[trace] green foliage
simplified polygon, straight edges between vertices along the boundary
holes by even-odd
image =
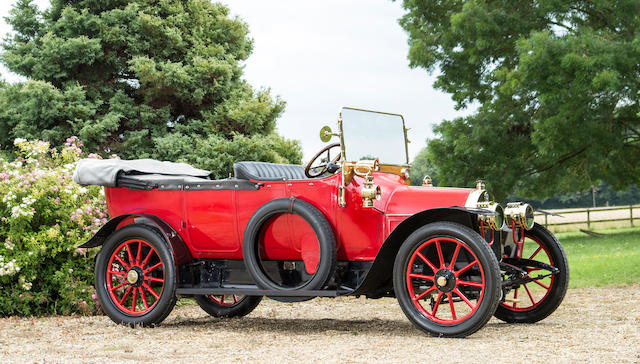
[[[423,182],[424,177],[428,175],[432,178],[432,182],[436,187],[438,183],[436,166],[427,158],[428,154],[428,150],[425,148],[423,148],[414,159],[410,171],[410,179],[411,185],[417,186],[421,186]]]
[[[229,172],[229,160],[238,160],[250,155],[269,160],[299,163],[302,156],[297,142],[283,140],[275,134],[275,121],[284,109],[284,101],[270,96],[269,90],[256,91],[242,79],[242,63],[251,54],[252,44],[246,23],[230,16],[227,7],[206,0],[122,1],[74,1],[52,0],[50,8],[42,12],[29,0],[18,0],[7,20],[15,31],[4,38],[1,60],[11,71],[27,77],[29,81],[12,85],[0,84],[0,146],[5,149],[13,149],[11,141],[15,138],[46,140],[56,147],[62,144],[68,135],[79,135],[87,150],[104,155],[115,153],[124,158],[168,158],[187,161],[203,167],[215,165],[214,174],[221,176]],[[236,139],[255,151],[241,151],[231,144]],[[203,145],[210,151],[200,151]],[[270,147],[271,151],[257,152]]]
[[[521,200],[532,204],[533,208],[550,209],[572,208],[589,207],[593,207],[593,193],[592,188],[584,191],[569,193],[562,193],[547,199],[536,200],[532,200],[517,198],[517,197],[512,200]],[[610,185],[604,183],[595,188],[595,207],[610,206],[619,206],[640,204],[640,191],[636,186],[632,186],[625,190],[619,191],[612,189]]]
[[[440,180],[447,185],[468,185],[481,177],[500,199],[512,193],[541,197],[585,189],[601,180],[622,188],[638,182],[640,150],[640,71],[637,66],[640,55],[640,25],[639,4],[637,0],[554,1],[486,1],[482,0],[436,1],[404,0],[404,8],[408,11],[399,22],[410,34],[410,66],[440,71],[435,86],[451,94],[460,109],[476,101],[480,106],[474,115],[443,122],[434,129],[440,137],[429,142],[427,157],[437,168]]]
[[[0,316],[15,315],[34,315],[56,313],[60,314],[79,313],[88,314],[96,312],[95,293],[94,287],[90,285],[93,280],[94,252],[76,248],[79,242],[87,241],[106,221],[106,208],[101,188],[94,186],[87,188],[75,184],[71,178],[75,165],[81,154],[81,144],[77,138],[71,137],[60,152],[50,148],[47,142],[29,142],[23,139],[16,139],[17,158],[11,162],[0,155],[0,280]]]

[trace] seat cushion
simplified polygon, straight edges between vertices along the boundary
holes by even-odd
[[[266,180],[291,180],[306,179],[303,167],[299,165],[281,164],[262,162],[255,162],[243,161],[234,164],[234,173],[236,178],[241,179]]]

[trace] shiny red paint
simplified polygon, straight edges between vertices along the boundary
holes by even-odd
[[[323,213],[336,235],[338,260],[367,261],[374,260],[381,246],[395,227],[408,217],[418,212],[438,207],[464,206],[472,189],[424,187],[411,187],[399,176],[388,173],[374,173],[375,183],[381,187],[382,193],[380,200],[374,200],[374,208],[363,208],[361,194],[363,179],[357,175],[345,190],[347,205],[343,208],[338,205],[338,187],[343,176],[339,173],[332,176],[315,179],[261,182],[263,186],[254,191],[216,190],[192,191],[185,190],[149,191],[133,190],[126,188],[105,188],[110,216],[142,212],[155,215],[167,222],[181,237],[195,258],[242,259],[242,237],[247,224],[253,213],[266,202],[283,197],[295,197],[311,203]],[[308,224],[294,215],[275,218],[265,232],[264,253],[269,259],[281,259],[304,260],[312,271],[317,263],[317,243]]]

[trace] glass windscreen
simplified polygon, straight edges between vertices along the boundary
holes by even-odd
[[[391,164],[407,164],[408,162],[403,119],[401,115],[353,109],[344,107],[341,112],[342,120],[342,131],[346,160],[350,161],[369,160],[378,159],[380,163]]]

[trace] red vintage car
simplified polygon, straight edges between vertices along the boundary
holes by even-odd
[[[508,203],[504,209],[492,200],[480,181],[474,189],[433,187],[427,176],[422,186],[410,186],[406,129],[401,115],[345,108],[341,109],[336,134],[325,126],[319,134],[324,143],[337,136],[340,143],[328,144],[305,166],[240,161],[234,165],[234,177],[218,180],[188,165],[153,161],[82,161],[75,172],[78,183],[104,185],[110,220],[81,248],[102,247],[96,258],[95,282],[98,298],[106,314],[117,323],[133,325],[158,325],[172,310],[179,296],[191,296],[207,312],[217,318],[248,315],[264,296],[280,301],[303,301],[318,297],[363,296],[370,298],[395,297],[409,320],[418,328],[433,335],[452,337],[468,336],[483,327],[492,315],[508,322],[534,323],[550,315],[560,304],[567,289],[569,274],[566,256],[559,241],[544,227],[534,224],[532,206],[520,202]]]

